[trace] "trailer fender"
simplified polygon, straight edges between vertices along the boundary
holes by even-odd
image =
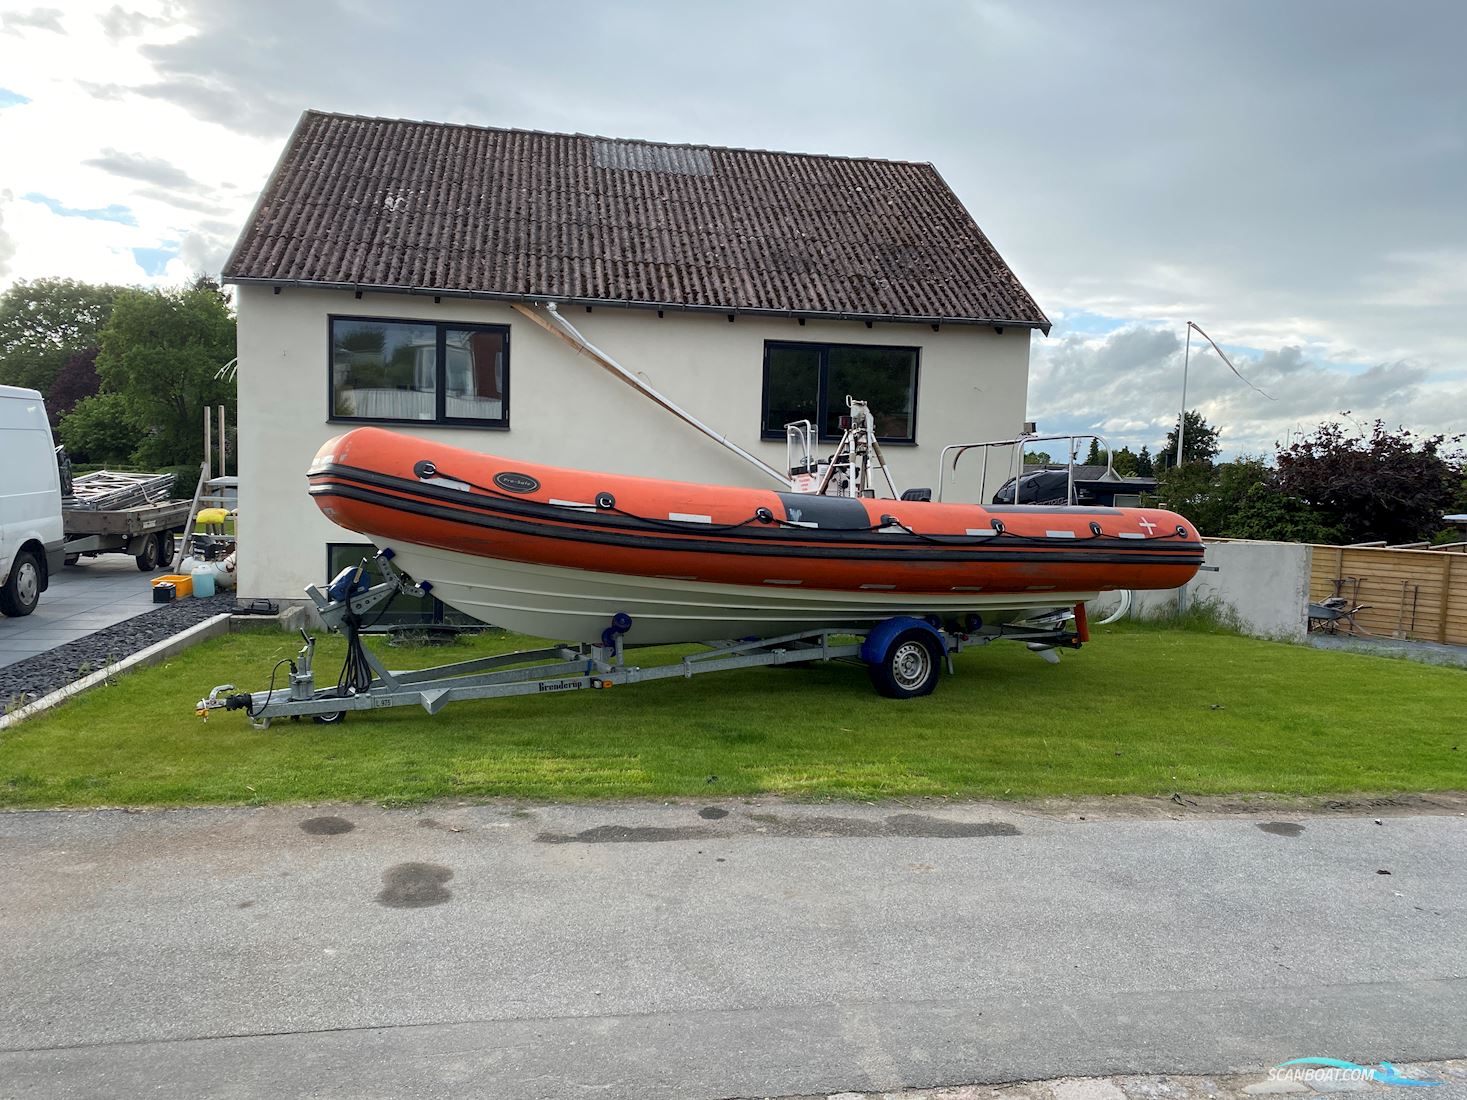
[[[860,658],[868,664],[878,664],[884,660],[892,642],[900,635],[912,630],[922,631],[933,638],[945,658],[949,652],[946,639],[942,632],[925,620],[909,616],[899,616],[884,621],[872,628],[862,643],[860,651]]]

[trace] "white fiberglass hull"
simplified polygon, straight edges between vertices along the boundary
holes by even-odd
[[[1096,597],[1096,592],[1041,591],[987,595],[979,591],[938,595],[880,591],[845,591],[810,589],[791,585],[745,586],[598,572],[489,558],[375,538],[376,545],[393,547],[395,565],[417,581],[431,581],[433,595],[451,607],[484,622],[532,636],[562,641],[597,642],[617,612],[626,612],[634,621],[625,641],[634,644],[659,644],[773,636],[828,627],[865,627],[898,615],[979,613],[992,624],[1046,609],[1068,607]]]

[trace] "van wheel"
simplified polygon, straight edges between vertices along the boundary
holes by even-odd
[[[139,571],[148,572],[155,571],[158,567],[163,554],[162,535],[155,535],[147,536],[143,552],[135,557]]]
[[[878,693],[889,698],[906,699],[930,694],[936,687],[941,667],[941,653],[935,639],[925,631],[913,630],[900,635],[893,640],[882,660],[867,666],[870,678]]]
[[[15,557],[9,577],[4,586],[0,588],[0,612],[11,617],[19,617],[31,614],[37,605],[41,589],[43,573],[40,561],[33,551],[23,549]]]

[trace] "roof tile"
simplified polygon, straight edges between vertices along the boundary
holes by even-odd
[[[1049,329],[1046,317],[931,165],[681,145],[308,112],[304,114],[224,270],[225,279],[408,290],[512,298],[545,298],[706,310],[1024,325]]]

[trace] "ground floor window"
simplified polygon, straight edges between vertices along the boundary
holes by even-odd
[[[330,325],[330,416],[331,420],[406,423],[435,423],[504,428],[509,424],[509,327],[332,316]]]
[[[816,424],[822,440],[839,439],[841,417],[847,414],[846,396],[868,402],[879,439],[888,442],[915,442],[915,420],[920,348],[766,341],[765,348],[761,434],[767,438],[784,438],[784,424],[805,419]]]
[[[378,617],[375,611],[366,616],[367,629],[379,631],[393,627],[435,625],[464,626],[484,626],[478,620],[448,607],[432,596],[414,597],[399,593],[389,600]],[[327,547],[327,578],[333,578],[343,569],[365,563],[369,584],[377,584],[383,579],[376,563],[377,548],[369,543],[329,543]]]

